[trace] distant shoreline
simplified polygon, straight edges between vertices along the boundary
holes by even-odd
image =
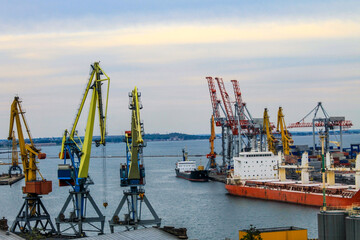
[[[174,141],[195,140],[200,140],[209,139],[210,134],[193,134],[195,135],[180,133],[158,134],[157,133],[153,134],[144,134],[144,140],[149,142],[152,141]],[[62,137],[52,137],[50,138],[34,138],[33,141],[36,145],[41,146],[51,146],[60,145],[62,141]],[[111,143],[124,142],[124,135],[114,135],[112,136],[106,136],[106,142]],[[312,131],[301,131],[297,132],[289,132],[294,136],[307,136],[312,135]],[[9,148],[10,141],[6,139],[2,139],[4,140],[0,140],[0,148]],[[360,134],[360,129],[351,130],[343,131],[343,135],[356,134]],[[337,131],[331,131],[329,135],[338,135],[340,131],[336,130]],[[95,136],[93,140],[99,139],[99,136]],[[221,138],[221,134],[217,134],[217,138]],[[30,142],[27,138],[25,142]],[[83,139],[83,137],[80,138]]]

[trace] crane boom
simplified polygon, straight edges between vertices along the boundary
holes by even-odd
[[[277,130],[279,133],[279,129],[280,130],[282,142],[284,154],[287,155],[291,154],[290,153],[290,146],[293,142],[293,141],[286,127],[285,121],[284,119],[284,115],[282,111],[282,107],[279,107],[278,113],[277,124]]]
[[[231,105],[230,99],[228,94],[226,91],[222,78],[217,78],[216,76],[215,80],[217,81],[219,88],[223,101],[225,108],[227,116],[227,120],[230,127],[231,127],[232,133],[234,135],[238,135],[238,132],[237,123],[235,120]]]
[[[19,142],[20,154],[22,161],[24,171],[25,179],[25,185],[27,185],[31,181],[36,181],[37,176],[36,174],[37,170],[40,173],[36,165],[36,155],[40,159],[46,158],[46,154],[40,152],[40,150],[36,148],[33,142],[28,125],[25,118],[24,113],[22,110],[21,103],[19,97],[15,97],[13,102],[11,106],[9,134],[8,139],[11,140],[13,139],[13,134],[14,122],[15,122],[18,135]],[[30,141],[30,144],[26,144],[25,141],[23,131],[22,129],[21,118],[24,125]],[[48,189],[49,191],[44,192],[44,194],[48,194],[52,189]],[[25,186],[24,193],[29,189]],[[41,192],[37,192],[35,193],[41,194]]]
[[[216,119],[216,124],[217,126],[221,126],[220,115],[219,107],[220,101],[217,97],[215,84],[213,78],[211,77],[206,77],[206,78],[208,82],[209,91],[210,95],[211,103],[212,105],[213,115]]]
[[[132,140],[131,145],[131,159],[129,169],[128,178],[130,181],[133,180],[140,180],[139,159],[139,150],[141,147],[143,143],[141,128],[140,115],[140,113],[139,94],[137,90],[137,87],[135,87],[130,96],[131,98],[130,107],[128,107],[132,110],[131,133]]]
[[[275,144],[276,140],[272,133],[271,132],[272,127],[270,122],[267,108],[264,109],[263,122],[263,132],[265,132],[267,137],[268,150],[276,154],[276,149]]]

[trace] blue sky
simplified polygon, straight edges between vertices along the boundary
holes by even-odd
[[[0,12],[0,63],[2,91],[0,98],[0,124],[8,126],[10,105],[14,95],[18,94],[22,98],[31,130],[35,137],[60,136],[65,128],[70,128],[86,82],[90,63],[98,60],[111,79],[108,131],[111,135],[121,134],[130,127],[130,114],[127,95],[136,85],[142,93],[144,108],[142,112],[146,132],[153,133],[180,132],[200,134],[208,133],[211,107],[205,76],[223,77],[229,94],[233,96],[230,80],[235,79],[239,80],[244,99],[254,117],[262,117],[264,107],[269,108],[270,117],[274,122],[278,107],[282,105],[287,124],[299,120],[321,101],[330,115],[345,116],[354,123],[354,128],[360,128],[360,4],[356,1],[224,1],[113,1],[2,1]],[[0,129],[0,138],[7,138],[7,127]],[[82,122],[79,131],[86,125]]]

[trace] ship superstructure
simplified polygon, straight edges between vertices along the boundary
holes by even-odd
[[[239,196],[292,203],[315,206],[323,206],[323,185],[319,182],[311,182],[309,179],[308,153],[302,154],[302,161],[301,165],[285,165],[281,153],[275,155],[271,152],[245,152],[234,158],[234,170],[230,172],[226,182],[226,188],[230,194]],[[347,185],[335,183],[334,172],[344,171],[344,169],[334,168],[331,163],[331,156],[328,152],[326,155],[326,168],[327,180],[325,189],[325,193],[327,206],[334,207],[348,207],[354,204],[360,204],[360,155],[357,156],[355,169],[345,169],[348,171],[356,172],[356,185]],[[285,170],[291,168],[301,170],[301,181],[287,180]]]

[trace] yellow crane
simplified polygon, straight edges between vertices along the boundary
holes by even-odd
[[[131,131],[125,131],[126,151],[126,164],[121,164],[120,171],[120,187],[128,187],[131,189],[123,191],[123,196],[113,216],[109,222],[111,234],[114,232],[114,227],[123,226],[128,230],[132,229],[136,229],[141,226],[150,225],[155,225],[160,226],[161,220],[158,216],[145,195],[145,191],[144,187],[145,183],[145,169],[142,156],[144,144],[143,135],[143,125],[140,120],[140,110],[142,107],[140,101],[140,91],[139,93],[136,86],[133,91],[129,95],[129,108],[132,112],[131,117]],[[154,219],[142,219],[142,205],[143,201],[152,215]],[[124,219],[120,219],[119,215],[125,203],[127,203],[127,212],[124,216]]]
[[[56,220],[58,234],[68,229],[61,230],[60,224],[69,224],[71,229],[73,229],[76,236],[83,236],[87,230],[97,232],[101,234],[103,233],[105,218],[101,212],[90,194],[89,185],[93,183],[89,176],[89,168],[91,151],[93,139],[93,133],[95,122],[96,109],[98,109],[99,124],[100,130],[100,140],[95,140],[96,146],[105,146],[106,125],[110,79],[100,66],[98,61],[91,65],[92,70],[79,108],[76,115],[74,123],[70,132],[66,130],[64,134],[61,149],[59,156],[65,163],[58,165],[58,177],[60,186],[71,186],[72,190],[64,204]],[[77,126],[88,95],[92,89],[91,98],[85,133],[83,140],[77,135]],[[96,215],[92,217],[87,215],[87,202],[88,200],[95,211]],[[106,102],[104,107],[103,100],[102,85],[107,82]],[[70,213],[70,217],[67,218],[65,213],[71,200],[73,204]],[[93,229],[84,229],[83,226],[85,224]],[[100,223],[100,227],[95,225],[94,223]],[[104,202],[104,207],[107,207],[107,202]],[[105,153],[103,157],[105,160]]]
[[[271,125],[270,122],[267,108],[264,109],[263,122],[263,131],[266,135],[267,136],[267,140],[268,150],[276,154],[276,143],[277,141],[275,137],[273,136],[272,131]]]
[[[48,181],[44,179],[39,170],[36,159],[46,159],[46,154],[41,152],[38,148],[36,148],[32,139],[28,125],[25,118],[25,113],[22,109],[20,98],[16,96],[12,102],[10,114],[10,123],[8,139],[13,141],[15,137],[13,130],[16,125],[19,142],[20,154],[22,162],[24,175],[25,175],[25,185],[22,189],[24,194],[26,194],[25,201],[18,214],[11,228],[11,232],[16,232],[18,228],[22,232],[31,231],[35,228],[40,228],[43,233],[56,232],[51,221],[50,216],[47,211],[41,200],[41,195],[49,194],[52,190],[52,181]],[[29,139],[30,143],[26,145],[23,131],[22,122],[24,126]],[[41,178],[42,179],[37,179],[37,172]]]
[[[217,155],[215,151],[214,150],[214,142],[216,138],[215,131],[215,124],[214,117],[212,114],[211,121],[211,134],[209,139],[210,147],[210,152],[211,153],[207,154],[207,159],[208,157],[209,161],[207,169],[217,169],[216,156]]]
[[[287,129],[284,118],[284,115],[282,111],[282,107],[279,107],[278,113],[277,124],[277,131],[278,133],[280,129],[280,131],[282,144],[283,146],[284,155],[289,155],[290,153],[290,147],[293,143],[293,140],[290,135],[288,130]]]

